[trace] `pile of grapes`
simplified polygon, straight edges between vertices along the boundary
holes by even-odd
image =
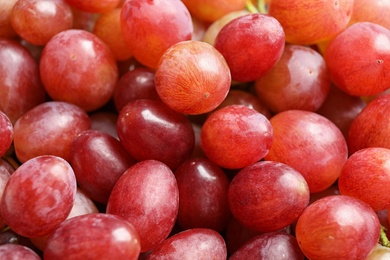
[[[158,259],[197,260],[278,259],[343,260],[390,259],[390,243],[388,237],[390,214],[390,75],[390,0],[67,0],[0,0],[0,259],[93,259]]]

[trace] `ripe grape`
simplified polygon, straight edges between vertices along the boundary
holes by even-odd
[[[119,217],[109,214],[97,213],[93,213],[75,217],[67,220],[60,225],[49,239],[46,247],[43,252],[44,258],[48,260],[75,259],[116,259],[120,260],[124,259],[133,260],[137,260],[140,252],[140,240],[136,228],[129,222]]]
[[[233,80],[243,82],[249,82],[258,79],[270,70],[277,62],[280,58],[283,52],[285,43],[285,35],[282,27],[278,21],[273,17],[256,13],[258,14],[250,14],[238,17],[231,21],[222,28],[215,41],[215,47],[225,58],[229,66]]]
[[[184,229],[197,228],[209,228],[220,232],[224,230],[230,217],[230,213],[227,194],[228,194],[229,181],[225,173],[216,165],[206,158],[194,158],[186,161],[179,166],[174,173],[177,181],[179,192],[179,209],[177,218],[177,222],[180,227]]]
[[[267,232],[276,231],[293,223],[307,206],[309,202],[310,193],[309,188],[303,176],[298,172],[288,165],[276,162],[266,162],[262,161],[246,167],[239,171],[230,184],[228,194],[228,200],[231,211],[234,217],[245,226],[252,230],[259,232]]]
[[[347,144],[340,130],[330,121],[324,117],[313,112],[298,110],[289,110],[279,113],[270,119],[274,132],[274,139],[273,144],[269,152],[265,157],[266,160],[282,162],[292,167],[301,173],[305,178],[309,186],[311,193],[321,192],[331,186],[337,179],[346,160],[348,155]]]
[[[6,161],[2,159],[0,159],[0,202],[3,195],[4,189],[9,178],[14,171],[14,168]],[[3,219],[1,212],[0,213],[0,229],[2,229],[7,226]]]
[[[37,156],[42,155],[55,155],[63,158],[66,160],[70,160],[70,151],[73,140],[77,135],[86,130],[90,129],[91,125],[90,120],[86,112],[79,107],[65,102],[54,101],[50,101],[41,104],[35,107],[23,115],[14,125],[14,145],[16,154],[19,161],[24,162]]]
[[[287,45],[280,59],[270,71],[256,81],[255,88],[260,100],[271,110],[276,113],[287,110],[296,109],[311,111],[316,111],[323,103],[328,94],[330,86],[330,82],[324,58],[319,53],[308,47],[297,45]]]
[[[60,157],[49,155],[42,155],[34,158],[25,162],[11,175],[5,187],[0,206],[3,218],[5,222],[8,226],[22,236],[31,237],[36,237],[48,234],[58,227],[59,224],[64,221],[69,214],[75,199],[76,189],[76,179],[70,164]]]
[[[379,94],[390,87],[390,76],[387,72],[390,68],[390,30],[377,24],[366,22],[360,22],[352,25],[335,37],[326,49],[324,56],[331,79],[335,85],[348,94],[358,96],[366,96]]]
[[[177,111],[184,114],[201,114],[209,112],[218,106],[224,99],[228,93],[231,83],[231,77],[229,68],[223,56],[212,46],[206,43],[195,41],[184,41],[176,44],[170,47],[162,56],[157,67],[155,78],[155,87],[159,96],[168,106]]]
[[[272,127],[268,119],[260,113],[243,105],[231,105],[220,109],[211,114],[203,125],[201,133],[201,144],[205,153],[210,160],[222,167],[230,169],[239,169],[250,165],[262,159],[268,152],[271,147],[273,139],[273,132]]]
[[[390,149],[375,147],[361,149],[354,153],[348,158],[343,167],[338,182],[339,187],[341,194],[355,197],[368,204],[376,211],[378,211],[390,208],[390,199],[387,195],[387,188],[390,184],[390,170],[389,166],[390,160]]]
[[[0,245],[0,257],[3,259],[7,259],[11,260],[15,259],[16,260],[20,259],[27,260],[41,260],[41,258],[38,254],[28,247],[23,245],[15,244],[2,244],[4,245]]]
[[[105,13],[110,11],[119,5],[121,0],[106,0],[102,1],[98,0],[65,0],[67,3],[73,7],[85,12],[94,13]]]
[[[204,259],[225,260],[227,256],[227,252],[226,245],[221,235],[214,230],[203,228],[195,228],[191,229],[188,229],[172,236],[163,241],[159,246],[152,250],[150,254],[146,258],[147,260],[162,259]]]
[[[128,0],[123,4],[121,14],[121,26],[124,38],[131,52],[138,61],[148,67],[152,68],[156,68],[159,60],[163,53],[171,46],[179,42],[192,39],[193,27],[190,13],[181,0],[172,0],[168,1],[162,0],[156,0],[152,1],[146,0]]]
[[[70,6],[63,0],[18,0],[14,6],[11,17],[11,22],[14,29],[20,37],[35,45],[45,45],[53,36],[62,31],[72,28],[73,20],[73,15]]]
[[[64,101],[77,105],[88,112],[96,110],[106,104],[110,99],[113,93],[118,76],[118,70],[117,65],[112,53],[105,43],[93,34],[83,30],[76,30],[72,29],[58,33],[45,45],[40,62],[40,74],[42,82],[47,92],[53,100]]]
[[[378,242],[380,226],[378,218],[374,210],[364,202],[352,197],[342,195],[326,196],[307,207],[299,218],[296,227],[296,238],[301,249],[307,258],[312,259],[324,260],[331,259],[365,259]]]
[[[136,227],[140,238],[141,252],[145,252],[155,248],[164,240],[167,238],[173,228],[177,217],[179,204],[179,192],[176,180],[174,175],[168,166],[158,161],[152,160],[144,160],[132,166],[119,178],[112,191],[108,201],[106,213],[120,216],[131,223]]]
[[[248,241],[235,252],[228,260],[259,259],[275,259],[298,260],[304,260],[304,256],[298,245],[297,241],[295,237],[289,234],[281,232],[269,232],[257,236]]]
[[[171,169],[175,169],[184,161],[190,157],[194,146],[194,134],[192,126],[188,118],[184,115],[172,110],[160,101],[140,99],[129,103],[121,111],[117,123],[117,131],[121,143],[130,155],[138,161],[150,159],[158,160],[168,165]]]
[[[2,157],[8,150],[11,146],[13,139],[14,131],[12,123],[8,117],[7,115],[0,111],[0,138],[1,136],[0,143],[0,157]]]
[[[13,28],[11,22],[11,16],[13,7],[18,0],[0,0],[0,13],[2,14],[0,17],[0,37],[7,38],[11,38],[17,35]]]
[[[388,123],[387,114],[390,108],[390,94],[386,94],[376,98],[367,105],[354,119],[351,124],[348,136],[348,145],[349,153],[352,154],[361,149],[369,147],[377,147],[390,148],[389,136],[390,130],[390,124]]]
[[[14,125],[17,119],[29,110],[33,108],[37,105],[45,101],[45,91],[41,84],[38,69],[38,65],[29,52],[19,43],[15,41],[6,39],[0,39],[0,91],[1,95],[0,104],[0,111],[4,112],[9,118]]]
[[[106,204],[110,194],[115,184],[122,174],[132,165],[136,163],[136,162],[126,151],[117,139],[105,133],[94,130],[89,130],[81,133],[74,139],[71,148],[70,162],[75,173],[78,184],[94,201],[104,204]]]
[[[305,45],[317,43],[330,39],[335,36],[346,28],[351,18],[354,0],[335,0],[331,1],[315,0],[273,0],[269,2],[268,13],[279,21],[283,27],[286,35],[286,41],[290,43]]]
[[[383,26],[390,29],[390,18],[387,14],[390,10],[390,1],[386,0],[371,0],[369,4],[364,0],[354,0],[354,3],[352,15],[350,22],[352,24],[358,22],[372,22]]]

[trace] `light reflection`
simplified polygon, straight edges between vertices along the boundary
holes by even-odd
[[[375,39],[374,43],[375,49],[376,49],[381,52],[385,52],[389,53],[390,51],[390,41],[385,35],[381,34],[379,34]]]
[[[209,173],[205,167],[201,165],[200,164],[197,168],[197,169],[199,173],[202,177],[202,178],[207,180],[210,181],[215,181],[216,179],[216,177],[209,174]]]
[[[123,228],[118,228],[113,231],[112,234],[114,238],[115,241],[131,241],[131,236],[127,229]]]
[[[39,1],[37,2],[36,3],[36,7],[39,12],[46,15],[51,16],[55,16],[57,12],[57,10],[54,3],[50,1]]]
[[[141,113],[142,116],[145,120],[150,121],[157,124],[163,125],[168,128],[174,128],[175,126],[175,125],[160,118],[155,115],[148,109],[144,110]]]

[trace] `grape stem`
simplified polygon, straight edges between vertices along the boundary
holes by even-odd
[[[386,234],[386,229],[385,227],[381,225],[380,232],[380,237],[379,242],[382,246],[389,247],[390,249],[390,242]]]
[[[265,0],[257,0],[257,8],[253,2],[253,0],[247,0],[246,3],[246,9],[251,13],[258,13],[267,14],[266,3],[265,5]]]

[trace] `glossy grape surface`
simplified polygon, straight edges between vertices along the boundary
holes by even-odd
[[[230,88],[231,80],[230,70],[223,56],[211,45],[197,41],[186,41],[171,46],[162,56],[157,67],[155,79],[155,85],[157,92],[164,103],[176,111],[185,114],[201,114],[209,112],[218,106],[225,98]]]
[[[138,61],[148,67],[152,68],[156,68],[160,58],[165,51],[171,46],[179,42],[192,39],[193,27],[191,17],[189,11],[180,0],[174,0],[170,1],[160,0],[148,1],[150,0],[129,0],[124,3],[122,7],[121,18],[121,25],[124,37],[131,52]]]
[[[8,117],[7,115],[0,111],[0,138],[1,136],[0,143],[0,157],[2,157],[7,151],[10,147],[13,141],[13,134],[14,132],[12,123]]]
[[[177,217],[179,205],[179,192],[176,180],[172,172],[169,167],[159,161],[151,160],[144,160],[130,167],[119,179],[113,189],[109,198],[106,212],[110,214],[118,215],[132,223],[137,230],[140,238],[141,252],[145,252],[155,248],[164,240],[167,238],[173,228]]]
[[[229,187],[228,196],[229,206],[234,217],[245,226],[257,232],[267,232],[276,231],[293,223],[307,206],[309,202],[310,193],[309,188],[303,176],[298,172],[288,165],[276,162],[259,162],[244,168],[232,179]]]
[[[113,94],[118,75],[118,70],[117,65],[112,53],[105,43],[93,34],[83,30],[77,30],[73,29],[64,31],[55,35],[45,46],[40,61],[40,74],[42,82],[47,92],[53,100],[64,101],[77,105],[87,111],[92,111],[101,107],[107,103]]]
[[[70,165],[63,159],[59,157],[48,155],[44,155],[31,159],[20,166],[10,177],[5,187],[1,202],[1,210],[4,221],[15,231],[19,234],[28,237],[36,237],[45,235],[57,228],[60,223],[66,219],[70,212],[75,199],[76,189],[76,179],[73,171]]]
[[[116,259],[120,260],[124,259],[131,260],[137,260],[140,252],[140,241],[136,229],[132,224],[117,216],[109,214],[96,213],[79,216],[69,219],[61,224],[50,238],[44,252],[44,259],[50,260],[71,259]]]
[[[238,169],[250,165],[263,158],[268,152],[272,144],[273,138],[273,129],[268,119],[260,113],[243,105],[231,105],[220,109],[211,114],[203,125],[201,135],[201,144],[205,153],[210,160],[222,167],[232,169]]]
[[[352,197],[339,195],[328,196],[313,203],[304,211],[298,220],[296,228],[296,237],[299,245],[305,256],[311,259],[365,259],[378,242],[379,236],[379,220],[373,209],[363,202]]]
[[[86,112],[79,107],[65,102],[53,101],[40,104],[23,115],[14,125],[14,144],[16,155],[22,163],[37,156],[50,154],[58,156],[68,160],[70,159],[70,151],[72,142],[77,135],[86,130],[90,129],[91,125],[90,121]]]
[[[166,164],[173,169],[177,168],[181,163],[190,157],[194,146],[194,134],[192,126],[188,118],[182,114],[172,110],[161,102],[152,100],[142,99],[128,103],[121,111],[117,123],[117,131],[121,143],[132,157],[139,161],[149,159],[158,160]]]

